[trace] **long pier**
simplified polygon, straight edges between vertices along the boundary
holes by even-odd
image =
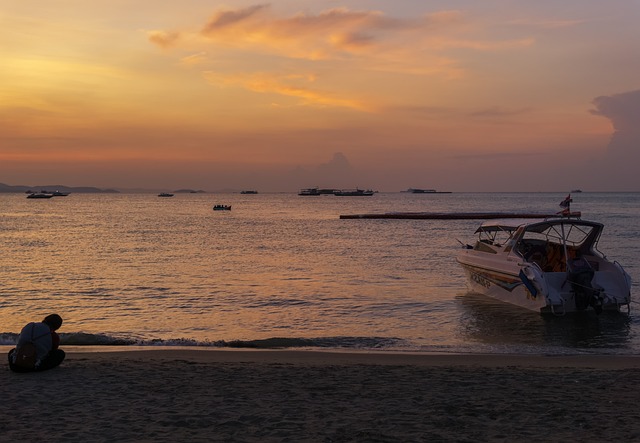
[[[445,220],[504,219],[519,218],[523,218],[542,219],[562,216],[558,214],[522,213],[486,212],[460,212],[456,213],[428,212],[388,212],[390,213],[372,214],[362,214],[340,215],[340,219],[422,219]],[[572,212],[570,217],[580,217],[581,212]]]

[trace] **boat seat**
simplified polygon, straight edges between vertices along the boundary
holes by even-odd
[[[544,270],[547,264],[547,258],[546,249],[541,245],[533,245],[529,244],[527,249],[524,255],[525,260],[535,263],[540,267],[540,269]]]
[[[546,266],[546,259],[542,252],[538,251],[535,251],[530,254],[527,256],[528,261],[535,263],[541,268],[539,269],[544,269]]]
[[[546,251],[546,263],[547,269],[544,270],[547,272],[566,272],[566,261],[564,256],[564,252],[561,245],[548,244]]]

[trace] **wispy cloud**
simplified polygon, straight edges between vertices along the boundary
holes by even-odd
[[[392,18],[379,11],[357,11],[344,8],[331,9],[317,14],[298,13],[288,17],[276,17],[268,4],[261,4],[243,8],[219,10],[197,31],[182,31],[200,36],[211,44],[279,55],[293,58],[320,59],[340,59],[350,55],[379,54],[381,50],[391,50],[412,45],[415,55],[421,51],[456,47],[489,50],[509,48],[531,44],[531,38],[493,40],[464,38],[456,35],[456,29],[464,30],[467,20],[463,12],[455,10],[439,11],[408,19]],[[148,35],[149,41],[164,48],[179,45],[181,33],[173,31],[150,31]]]
[[[312,87],[316,77],[309,75],[280,75],[268,73],[234,74],[229,75],[208,71],[203,74],[208,81],[218,86],[238,86],[254,92],[276,94],[300,99],[302,105],[322,106],[341,107],[369,112],[373,109],[361,101],[339,96],[334,93],[320,91]]]
[[[530,27],[546,29],[552,29],[573,27],[582,24],[586,22],[586,20],[568,19],[541,19],[537,20],[527,19],[519,19],[508,22],[508,24],[513,25],[525,27]]]
[[[348,54],[358,53],[381,42],[381,33],[391,29],[399,30],[401,23],[395,20],[386,19],[381,13],[373,11],[352,11],[345,9],[333,9],[316,15],[298,14],[285,18],[273,17],[268,5],[256,5],[244,9],[219,11],[207,22],[200,32],[202,36],[212,42],[244,49],[275,54],[295,58],[315,60],[324,59],[341,58]]]
[[[531,113],[533,109],[529,107],[514,109],[508,109],[500,107],[495,106],[490,108],[480,109],[469,114],[473,117],[492,118],[497,118],[508,117]]]
[[[207,54],[206,52],[198,52],[200,53],[193,54],[186,56],[181,59],[181,63],[185,65],[192,66],[198,65],[202,63],[206,60]]]
[[[149,41],[165,49],[176,45],[180,37],[180,33],[173,31],[151,31],[147,33]]]
[[[500,41],[483,40],[467,39],[447,37],[437,37],[437,38],[428,39],[429,45],[432,49],[438,49],[442,50],[449,49],[470,49],[480,51],[498,51],[528,47],[535,44],[535,38],[529,37],[520,39],[498,40]]]
[[[191,30],[175,31],[155,31],[148,33],[149,41],[165,49],[175,47],[199,55],[183,57],[183,65],[205,65],[205,51],[216,62],[215,75],[208,71],[205,77],[212,83],[232,84],[257,92],[265,92],[301,98],[306,105],[335,106],[361,110],[372,110],[359,100],[344,97],[345,93],[324,84],[324,92],[320,92],[320,87],[310,88],[309,84],[291,86],[291,75],[312,70],[315,62],[334,63],[332,73],[333,78],[347,75],[352,78],[355,72],[377,72],[419,76],[434,76],[449,80],[465,77],[465,68],[454,53],[458,49],[477,51],[502,51],[523,48],[534,44],[533,38],[490,38],[469,24],[469,20],[462,11],[452,10],[438,11],[409,18],[395,18],[374,10],[356,10],[337,8],[314,14],[300,13],[287,16],[277,16],[268,4],[258,4],[242,8],[218,10],[202,25]],[[225,68],[214,55],[225,51]],[[265,63],[256,69],[263,59]]]
[[[256,17],[261,15],[261,12],[267,9],[269,5],[255,5],[250,7],[234,10],[222,10],[216,13],[207,23],[202,30],[202,34],[212,34],[222,30],[245,25],[253,22]]]

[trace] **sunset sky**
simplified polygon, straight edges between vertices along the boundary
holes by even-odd
[[[301,187],[361,187],[393,192],[416,186],[451,191],[566,191],[576,188],[598,191],[640,191],[640,0],[569,0],[557,1],[501,0],[436,1],[414,0],[274,0],[270,2],[198,0],[61,0],[53,2],[0,0],[0,182],[15,185],[55,184],[126,188],[257,189],[261,191],[295,191]]]

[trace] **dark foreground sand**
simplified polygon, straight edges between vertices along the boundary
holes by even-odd
[[[84,353],[68,349],[68,357],[61,367],[44,373],[12,374],[5,363],[0,373],[0,440],[17,442],[46,441],[69,442],[416,442],[477,442],[488,441],[565,442],[640,441],[640,357],[577,356],[573,357],[432,355],[268,351],[151,350],[147,351]]]

